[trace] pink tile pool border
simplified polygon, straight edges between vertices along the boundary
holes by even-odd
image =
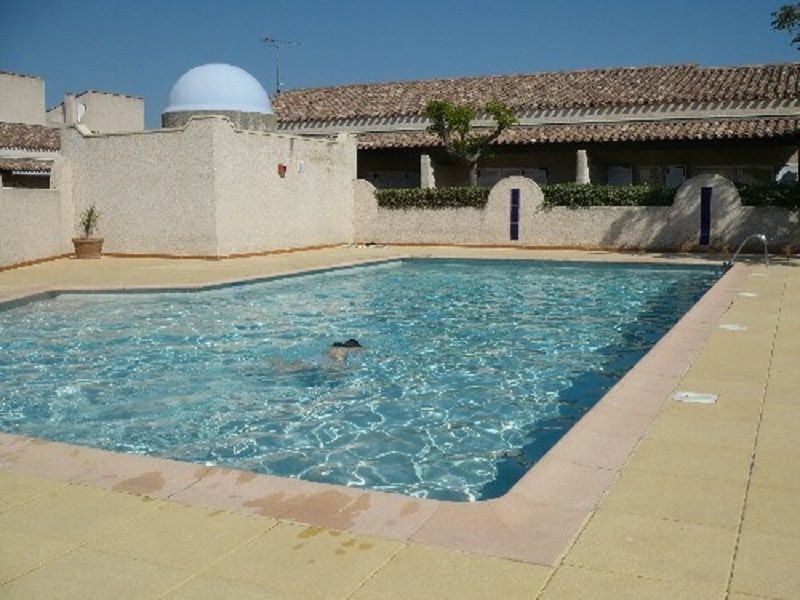
[[[561,558],[625,463],[668,397],[702,349],[707,337],[730,305],[749,268],[739,264],[726,273],[632,369],[501,498],[473,503],[439,501],[266,475],[145,456],[124,454],[0,432],[0,470],[240,513],[272,517],[361,534],[410,541],[552,566]],[[198,289],[245,281],[240,280],[181,286],[155,286],[147,289]],[[248,279],[259,280],[311,272],[321,269],[307,269]],[[399,257],[335,265],[340,268],[406,258]],[[64,291],[39,289],[13,301]]]

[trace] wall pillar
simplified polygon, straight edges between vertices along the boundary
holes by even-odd
[[[423,153],[420,157],[420,187],[424,189],[431,189],[436,188],[434,171],[431,160],[429,155]]]
[[[63,104],[65,123],[67,125],[74,125],[79,122],[77,104],[77,102],[74,95],[70,94],[66,94],[63,100]]]
[[[590,175],[588,161],[587,151],[583,149],[578,149],[576,156],[576,183],[581,184],[590,184]]]

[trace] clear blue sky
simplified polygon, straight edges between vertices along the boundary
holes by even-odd
[[[208,62],[229,62],[250,71],[272,93],[274,86],[274,52],[258,42],[262,35],[302,42],[281,52],[284,89],[349,83],[602,67],[695,62],[706,65],[722,65],[798,61],[800,53],[789,45],[790,35],[770,29],[770,13],[783,3],[779,0],[341,0],[95,0],[0,0],[0,69],[45,77],[48,107],[58,103],[65,92],[95,89],[134,94],[145,97],[148,127],[157,125],[173,81],[189,68]]]

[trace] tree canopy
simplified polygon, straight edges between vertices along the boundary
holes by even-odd
[[[489,102],[485,108],[486,113],[492,117],[495,122],[495,128],[481,133],[473,130],[472,122],[476,117],[476,112],[468,106],[458,105],[446,100],[430,100],[427,105],[425,115],[430,121],[428,131],[439,136],[449,156],[466,162],[470,168],[470,185],[477,186],[477,164],[485,149],[507,129],[517,123],[514,113],[503,103],[495,100]]]
[[[778,10],[772,13],[773,20],[772,25],[773,29],[778,30],[784,30],[793,36],[791,44],[800,50],[800,3],[782,5]]]

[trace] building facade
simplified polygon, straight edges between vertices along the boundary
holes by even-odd
[[[800,124],[800,63],[705,68],[697,65],[622,68],[357,85],[287,91],[274,100],[281,130],[318,136],[345,130],[358,135],[358,175],[379,187],[419,187],[421,155],[431,156],[437,185],[466,185],[467,168],[449,161],[437,136],[428,133],[424,110],[430,99],[446,99],[479,110],[492,100],[500,100],[515,111],[519,124],[502,134],[479,164],[479,184],[490,186],[508,175],[523,175],[543,184],[575,182],[577,150],[586,150],[592,183],[622,185],[641,183],[678,187],[687,178],[704,173],[718,173],[737,183],[796,181]],[[477,129],[493,126],[484,112],[475,122]]]

